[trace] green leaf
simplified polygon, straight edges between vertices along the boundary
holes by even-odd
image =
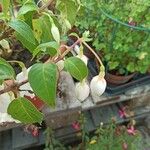
[[[84,62],[80,59],[76,57],[71,57],[67,59],[66,58],[64,65],[65,63],[65,67],[72,76],[78,80],[81,81],[88,75],[88,70]]]
[[[67,17],[67,19],[71,24],[72,26],[74,24],[78,9],[77,5],[76,5],[75,1],[69,0],[61,0],[60,2],[59,0],[56,6],[57,8],[61,13],[62,15]]]
[[[20,9],[18,13],[18,16],[24,15],[29,12],[36,11],[38,10],[38,8],[35,3],[31,2],[27,2],[29,3],[25,3]]]
[[[22,97],[15,99],[9,104],[7,111],[9,115],[10,114],[13,118],[18,120],[22,122],[23,123],[37,123],[35,122],[41,123],[43,118],[43,114],[37,110],[37,108],[28,100]]]
[[[56,42],[60,43],[60,33],[58,28],[55,24],[53,19],[49,13],[44,13],[44,15],[48,17],[51,24],[51,33],[53,37]]]
[[[25,40],[29,42],[29,43],[36,44],[36,41],[32,30],[29,25],[24,22],[25,21],[17,20],[13,20],[15,21],[11,21],[9,24],[9,26],[15,30],[19,35],[20,33],[20,37],[21,35]]]
[[[42,32],[43,32],[41,25],[41,19],[32,19],[32,23],[34,35],[38,42],[40,43],[41,41]]]
[[[48,42],[52,40],[53,38],[52,34],[51,33],[51,23],[49,17],[45,15],[44,15],[39,19],[39,23],[41,26],[42,32],[42,36],[41,37],[42,43]],[[44,29],[43,27],[44,25]]]
[[[55,41],[58,43],[60,43],[60,35],[59,30],[55,24],[53,23],[51,28],[51,32]]]
[[[49,63],[41,64],[43,63],[38,63],[34,65],[33,65],[30,71],[29,72],[28,76],[29,82],[33,90],[38,97],[39,97],[50,106],[55,106],[56,95],[57,81],[57,66],[55,64]]]
[[[108,62],[109,68],[111,70],[116,69],[118,67],[119,63],[120,62],[115,61],[113,62]]]
[[[15,78],[15,74],[14,70],[11,65],[4,60],[5,59],[0,58],[0,82],[1,82],[6,79],[14,79]]]
[[[9,11],[10,1],[11,0],[2,0],[2,8],[5,15],[6,17],[8,12]]]
[[[57,42],[52,41],[52,42],[43,43],[38,46],[34,51],[33,53],[33,57],[35,57],[40,51],[44,51],[44,53],[47,49],[47,53],[51,55],[52,56],[56,55],[59,48],[59,46]]]
[[[17,39],[21,42],[23,46],[27,48],[32,54],[34,50],[37,46],[37,44],[35,44],[29,41],[18,33],[16,32],[15,34]]]

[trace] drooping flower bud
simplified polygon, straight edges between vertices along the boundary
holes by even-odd
[[[106,88],[106,80],[104,78],[100,78],[98,74],[97,76],[93,77],[90,83],[90,87],[92,96],[101,96],[104,92]]]
[[[76,83],[75,88],[75,92],[77,99],[81,101],[82,102],[83,101],[89,96],[90,90],[88,83],[85,81],[81,82]]]

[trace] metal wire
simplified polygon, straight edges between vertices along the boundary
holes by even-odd
[[[148,28],[137,26],[133,26],[123,22],[113,17],[107,13],[106,14],[106,10],[105,12],[101,7],[100,9],[101,13],[110,19],[114,22],[115,22],[122,25],[136,30],[143,31],[150,32],[150,28]]]

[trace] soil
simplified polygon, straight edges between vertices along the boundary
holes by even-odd
[[[21,44],[19,42],[15,42],[15,44],[10,48],[12,48],[12,52],[11,56],[6,60],[15,60],[23,62],[27,68],[32,65],[35,61],[36,60],[31,61],[32,57],[32,55],[27,49],[23,49]],[[13,67],[16,73],[17,74],[21,72],[22,71],[20,67],[17,63],[11,63],[11,64]]]

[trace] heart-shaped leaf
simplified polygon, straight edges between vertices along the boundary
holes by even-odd
[[[55,64],[49,63],[41,64],[43,63],[38,63],[34,65],[33,65],[30,71],[29,72],[28,76],[29,82],[32,88],[36,95],[40,98],[50,106],[55,106],[56,95],[57,79],[57,66]]]
[[[69,58],[65,60],[65,67],[70,74],[75,78],[80,81],[82,81],[88,74],[88,70],[84,62],[80,59],[76,57],[69,57]]]
[[[7,79],[14,79],[15,75],[14,69],[12,67],[8,62],[1,58],[0,59],[0,81]]]
[[[14,99],[9,105],[7,110],[8,114],[10,114],[13,118],[18,120],[22,122],[23,123],[37,123],[35,122],[41,123],[43,119],[43,114],[37,110],[37,108],[28,100],[26,98],[20,97],[21,98]]]

